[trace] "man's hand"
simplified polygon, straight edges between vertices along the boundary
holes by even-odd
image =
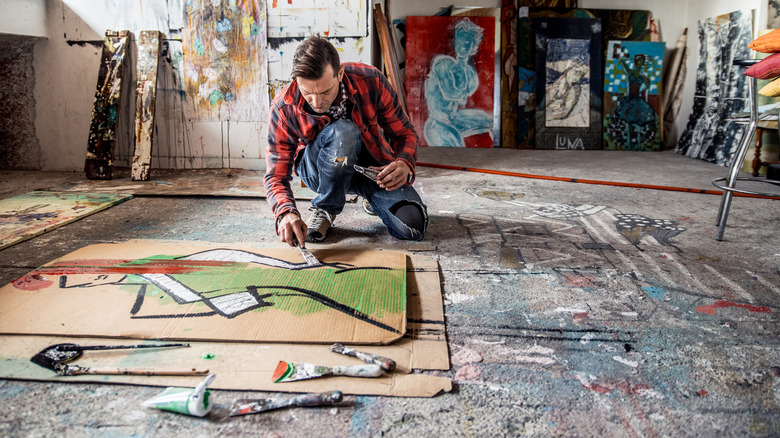
[[[283,215],[279,222],[278,229],[281,240],[287,243],[291,246],[295,246],[296,240],[301,247],[305,247],[305,243],[307,234],[307,226],[298,214],[291,210]]]
[[[407,181],[408,176],[411,170],[407,164],[401,160],[397,160],[382,168],[377,177],[377,182],[380,188],[385,188],[388,192],[397,189],[403,186]]]

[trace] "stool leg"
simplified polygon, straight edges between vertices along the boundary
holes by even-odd
[[[741,168],[747,152],[751,140],[756,131],[758,114],[757,106],[756,85],[756,80],[752,77],[748,79],[748,83],[750,102],[750,120],[744,132],[731,164],[727,181],[727,187],[733,189],[736,185],[738,174]],[[719,228],[717,233],[716,240],[720,241],[722,240],[733,195],[732,190],[724,190],[719,210],[716,224]]]

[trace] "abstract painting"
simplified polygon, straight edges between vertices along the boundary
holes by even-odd
[[[665,50],[665,43],[653,42],[609,41],[605,68],[604,91],[604,129],[605,149],[618,150],[661,150],[661,82],[663,58]]]
[[[601,25],[599,19],[543,18],[534,22],[536,37],[537,80],[536,149],[601,149],[603,145],[601,121],[602,98],[601,49]]]
[[[752,40],[752,11],[744,10],[699,21],[698,26],[700,49],[693,108],[687,126],[678,143],[676,152],[691,157],[723,165],[729,165],[745,126],[726,121],[729,116],[744,109],[747,104],[747,84],[742,68],[731,65],[734,59],[752,58],[748,45]]]
[[[5,248],[75,221],[86,216],[103,210],[132,198],[132,195],[124,194],[92,193],[74,193],[35,191],[6,199],[0,200],[0,249]]]
[[[267,27],[265,22],[257,22],[253,11],[265,9],[263,0],[251,3],[251,8],[247,7],[248,3],[228,0],[194,0],[186,3],[185,12],[189,18],[182,33],[184,81],[187,100],[186,110],[190,120],[205,121],[266,121],[269,104],[267,86]]]
[[[460,147],[493,147],[494,112],[495,36],[496,19],[492,17],[421,17],[407,17],[407,38],[405,79],[409,116],[420,134],[421,146]]]
[[[314,250],[321,264],[309,265],[295,249],[274,250],[228,245],[137,241],[87,246],[34,270],[0,289],[0,333],[50,334],[168,339],[301,342],[318,343],[344,342],[388,344],[404,335],[406,323],[406,255],[401,252],[340,250]]]

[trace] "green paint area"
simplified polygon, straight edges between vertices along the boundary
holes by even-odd
[[[122,266],[135,266],[147,273],[151,268],[158,273],[165,274],[176,285],[197,293],[207,300],[233,294],[248,293],[258,296],[263,306],[250,311],[263,312],[273,309],[285,311],[300,316],[336,309],[343,312],[351,309],[376,318],[404,312],[406,308],[406,269],[365,268],[340,271],[332,267],[323,267],[295,270],[262,266],[250,263],[230,262],[204,262],[177,260],[159,256],[132,261]],[[168,306],[180,306],[170,295],[141,276],[130,274],[122,288],[129,293],[138,294],[138,284],[146,284],[145,303]],[[191,313],[208,312],[212,309],[205,302],[196,302],[181,307]],[[141,305],[141,314],[146,313]]]
[[[223,94],[219,90],[215,90],[209,95],[209,99],[210,105],[215,106],[223,98]]]
[[[199,56],[203,56],[203,55],[205,51],[205,47],[203,43],[200,38],[196,38],[193,45],[196,51]]]
[[[200,357],[207,360],[212,360],[216,358],[217,356],[216,354],[206,353],[205,353],[200,356]]]

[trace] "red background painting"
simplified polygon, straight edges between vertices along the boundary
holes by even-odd
[[[478,51],[471,60],[478,73],[480,87],[467,101],[466,108],[482,109],[492,116],[494,107],[495,43],[496,17],[468,17],[408,16],[407,21],[406,56],[405,65],[405,86],[409,116],[417,131],[422,146],[428,146],[423,134],[423,127],[427,117],[427,110],[424,93],[424,83],[430,70],[431,61],[435,55],[443,54],[455,57],[454,42],[454,31],[456,23],[461,20],[468,19],[484,30],[483,38],[478,47]],[[465,137],[466,147],[493,147],[493,140],[487,133]]]

